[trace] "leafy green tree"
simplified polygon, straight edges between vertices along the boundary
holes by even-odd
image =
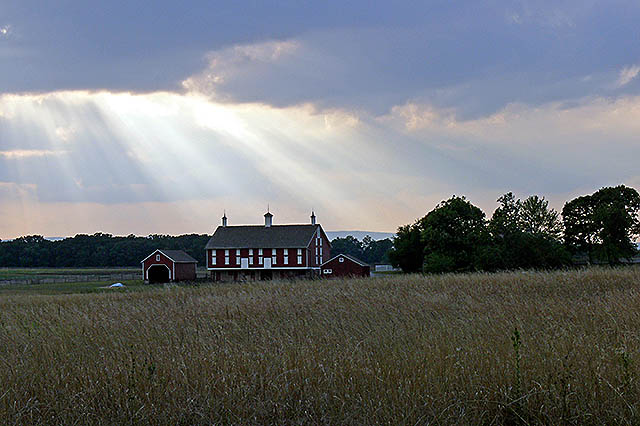
[[[482,210],[472,204],[463,197],[454,197],[442,202],[423,218],[422,240],[424,244],[424,260],[423,271],[428,272],[435,272],[468,271],[476,268],[480,247],[485,244],[487,233],[485,215]]]
[[[425,245],[422,239],[423,222],[424,218],[417,221],[413,224],[405,225],[398,228],[396,235],[393,240],[393,248],[388,255],[389,259],[394,267],[399,267],[405,272],[418,272],[422,270],[424,259],[424,249]]]
[[[364,261],[363,256],[364,250],[363,243],[356,238],[350,235],[343,238],[338,237],[331,241],[331,255],[345,254],[353,256]]]
[[[343,238],[336,238],[331,241],[331,251],[332,255],[347,254],[355,257],[367,263],[372,264],[384,262],[389,262],[388,254],[393,246],[393,242],[389,239],[375,240],[370,236],[366,235],[361,242],[353,236],[347,236]]]
[[[362,244],[363,246],[363,260],[369,264],[382,263],[388,263],[389,259],[388,255],[393,246],[392,240],[388,238],[380,240],[374,240],[368,235],[363,238]]]
[[[559,214],[548,206],[548,202],[543,198],[533,195],[522,201],[509,192],[498,199],[500,205],[494,213],[489,223],[489,229],[491,236],[491,242],[490,247],[484,247],[480,258],[481,268],[487,270],[545,268],[557,267],[568,264],[570,260],[569,254],[563,247],[560,240],[562,225],[559,219]]]
[[[559,212],[549,207],[549,202],[543,198],[539,198],[536,194],[524,200],[521,204],[520,221],[522,231],[535,235],[540,235],[557,241],[561,240],[563,232],[563,227]]]
[[[565,204],[562,212],[565,230],[565,243],[575,253],[586,253],[591,261],[598,260],[607,262],[612,265],[638,254],[633,239],[640,231],[640,221],[638,217],[640,210],[640,195],[635,189],[621,185],[614,187],[605,187],[590,195],[579,197]]]

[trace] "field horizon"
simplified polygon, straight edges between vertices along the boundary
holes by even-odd
[[[639,267],[542,272],[526,271],[490,274],[400,275],[348,280],[282,281],[160,287],[124,292],[61,295],[5,294],[0,299],[0,357],[4,368],[0,370],[0,422],[12,424],[74,423],[79,424],[515,424],[637,424],[640,395],[638,363],[640,319]]]

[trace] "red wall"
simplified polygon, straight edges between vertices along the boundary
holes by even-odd
[[[188,281],[196,279],[196,263],[175,263],[175,274],[177,276],[173,279],[177,281],[181,281],[185,280]]]
[[[338,261],[341,257],[339,256],[322,266],[322,275],[325,277],[345,277],[349,276],[356,277],[370,277],[370,266],[362,266],[346,257],[345,256],[343,262]],[[325,274],[323,270],[332,269],[332,274]]]
[[[144,261],[144,275],[143,279],[147,281],[147,271],[151,266],[160,264],[168,266],[170,273],[170,277],[172,281],[189,280],[196,280],[196,263],[175,263],[175,277],[174,274],[174,262],[163,254],[159,252],[157,252]],[[156,261],[156,256],[160,255],[160,261]]]
[[[241,268],[241,263],[237,262],[236,249],[229,249],[229,265],[225,265],[225,249],[216,249],[216,265],[212,264],[212,250],[207,250],[207,267],[212,268]],[[284,249],[276,249],[276,264],[272,264],[272,268],[301,267],[305,267],[307,258],[306,253],[307,249],[302,249],[302,264],[297,264],[297,248],[288,248],[288,264],[284,265]],[[253,264],[249,264],[249,269],[263,269],[263,265],[259,265],[259,248],[253,248]],[[266,247],[263,251],[263,259],[272,256],[272,249]],[[249,258],[249,249],[240,249],[240,258]]]
[[[165,265],[169,268],[170,272],[170,277],[173,281],[174,278],[173,273],[173,262],[168,258],[164,254],[157,252],[144,261],[143,266],[144,264],[144,279],[147,280],[147,271],[152,265],[156,265],[160,264]],[[156,261],[156,255],[160,255],[160,261]]]

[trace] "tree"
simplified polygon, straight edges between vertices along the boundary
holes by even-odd
[[[640,231],[640,221],[638,215],[640,211],[640,195],[635,189],[621,185],[614,187],[604,187],[590,195],[579,197],[565,204],[563,211],[563,217],[565,228],[565,243],[576,253],[586,253],[589,257],[590,261],[597,260],[605,261],[612,265],[637,254],[637,249],[632,240]]]
[[[476,266],[480,247],[485,243],[487,232],[484,212],[462,197],[454,196],[448,200],[442,202],[423,218],[422,240],[424,244],[424,251],[425,255],[423,268],[424,272],[444,272],[473,270]]]
[[[562,246],[560,238],[562,228],[557,211],[550,209],[546,200],[534,195],[521,202],[510,192],[497,199],[500,205],[495,211],[489,223],[489,229],[491,236],[491,244],[483,249],[480,259],[482,269],[489,270],[544,268],[557,267],[568,264],[570,260],[570,256]]]
[[[362,242],[361,242],[356,238],[350,235],[343,238],[338,237],[331,241],[331,255],[345,254],[350,255],[362,260],[364,251]]]
[[[368,235],[363,238],[362,244],[363,246],[363,260],[370,264],[381,263],[385,263],[389,262],[389,253],[393,246],[392,240],[388,238],[380,240],[374,240]]]
[[[554,209],[549,208],[549,204],[544,197],[540,198],[536,195],[532,195],[520,203],[519,223],[522,231],[535,235],[540,235],[556,241],[560,241],[563,233],[563,228],[559,213]]]
[[[393,248],[388,255],[391,263],[395,268],[399,267],[405,272],[421,272],[424,258],[424,249],[425,245],[422,240],[423,218],[412,224],[405,225],[398,228],[396,235],[393,240]]]

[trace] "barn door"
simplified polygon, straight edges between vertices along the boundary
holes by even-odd
[[[269,257],[265,257],[264,260],[264,268],[267,269],[271,269],[272,261],[273,260]]]
[[[241,268],[244,269],[248,269],[249,267],[249,259],[247,258],[242,258],[241,261]]]

